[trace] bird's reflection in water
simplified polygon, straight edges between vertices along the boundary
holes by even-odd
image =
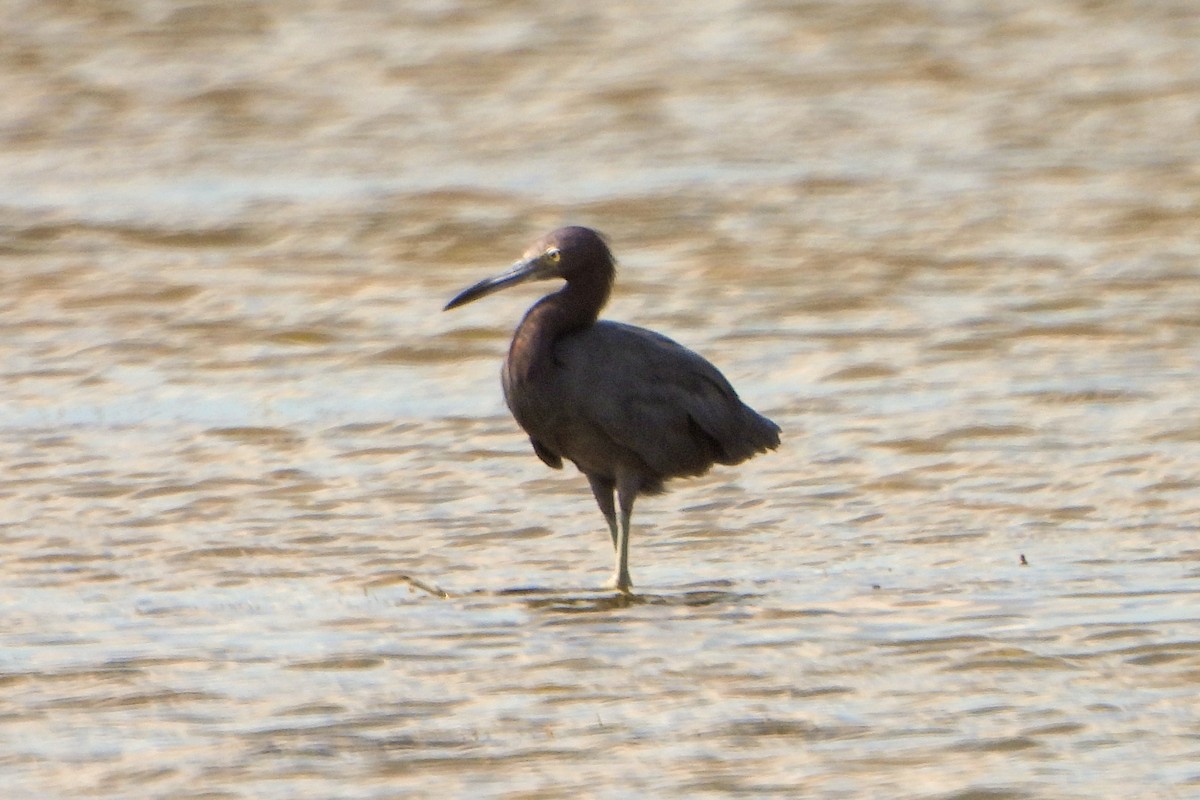
[[[557,589],[530,587],[504,590],[498,593],[502,596],[523,598],[527,607],[534,610],[564,613],[592,613],[633,608],[642,606],[701,607],[720,605],[734,605],[749,600],[757,595],[724,588],[728,582],[714,582],[705,586],[681,587],[680,591],[667,591],[652,593],[628,593],[587,589]]]

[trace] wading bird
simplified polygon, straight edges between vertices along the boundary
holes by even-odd
[[[592,229],[574,226],[557,229],[535,243],[507,272],[467,287],[444,307],[446,311],[526,280],[563,279],[566,285],[534,303],[516,329],[502,372],[503,393],[514,418],[529,436],[534,452],[549,466],[559,470],[565,457],[585,475],[608,525],[616,555],[615,588],[628,595],[632,586],[628,563],[631,513],[637,496],[662,493],[666,479],[704,474],[716,463],[734,465],[779,445],[780,427],[742,403],[732,386],[710,362],[670,339],[647,329],[596,318],[608,299],[615,276],[615,261],[604,239]],[[620,511],[619,525],[614,502],[615,490]]]

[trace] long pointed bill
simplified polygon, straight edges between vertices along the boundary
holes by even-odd
[[[540,255],[516,263],[505,273],[485,279],[462,291],[447,304],[443,310],[450,310],[511,286],[533,279],[550,277],[554,276],[547,268],[547,263],[545,257]]]

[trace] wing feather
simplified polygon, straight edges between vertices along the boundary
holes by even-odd
[[[559,393],[569,399],[579,418],[597,426],[606,437],[633,452],[662,478],[704,473],[713,463],[735,464],[778,444],[778,427],[743,404],[725,377],[706,359],[661,334],[634,326],[605,321],[559,340],[555,347],[555,359],[559,366]]]

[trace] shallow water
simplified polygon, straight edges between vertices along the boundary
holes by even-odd
[[[0,455],[0,604],[0,772],[14,797],[610,797],[1185,798],[1200,792],[1200,313],[1200,20],[1190,2],[1011,2],[1001,11],[949,0],[818,3],[709,2],[645,12],[636,4],[424,4],[418,9],[354,2],[21,2],[2,11],[0,126]],[[639,503],[632,552],[636,598],[605,593],[612,548],[582,476],[545,469],[504,410],[497,377],[511,328],[539,291],[528,286],[443,315],[454,291],[507,265],[536,236],[565,221],[593,225],[608,234],[622,264],[609,316],[658,329],[707,355],[785,432],[781,450]]]

